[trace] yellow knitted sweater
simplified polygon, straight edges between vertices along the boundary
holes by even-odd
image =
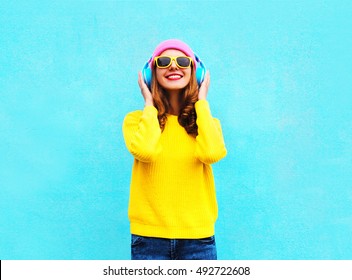
[[[202,238],[212,236],[214,232],[214,226],[218,213],[213,174],[210,164],[220,160],[227,154],[219,121],[211,116],[208,102],[204,100],[198,100],[195,105],[197,116],[198,134],[196,138],[190,136],[178,122],[178,117],[174,115],[168,115],[166,124],[163,133],[160,129],[157,116],[157,109],[152,106],[146,106],[143,111],[135,111],[126,115],[123,124],[123,132],[126,145],[128,149],[134,157],[130,190],[130,195],[128,215],[130,220],[131,233],[144,236],[168,238]]]

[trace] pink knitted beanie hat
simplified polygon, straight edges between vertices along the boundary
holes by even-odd
[[[187,55],[188,56],[192,58],[193,62],[193,67],[195,71],[196,69],[196,61],[194,53],[190,47],[187,44],[180,40],[176,39],[171,39],[164,41],[159,44],[154,51],[152,57],[150,61],[150,67],[153,68],[154,64],[154,58],[159,55],[166,50],[171,49],[175,49],[181,51]]]

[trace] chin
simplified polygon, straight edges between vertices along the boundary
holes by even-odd
[[[168,91],[173,91],[182,90],[187,86],[181,86],[179,87],[164,87],[164,89]]]
[[[184,89],[187,85],[187,83],[181,82],[168,82],[164,84],[164,88],[167,90],[179,90]]]

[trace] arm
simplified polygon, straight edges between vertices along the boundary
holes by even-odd
[[[161,133],[157,116],[157,109],[153,106],[145,106],[144,111],[137,111],[129,113],[125,118],[123,124],[123,133],[126,145],[131,154],[138,160],[145,162],[152,162],[158,156],[161,151],[160,137]]]
[[[143,111],[136,111],[128,114],[125,118],[123,124],[123,132],[126,145],[128,149],[135,158],[143,162],[152,162],[161,151],[161,145],[159,141],[161,133],[157,116],[157,109],[153,105],[153,100],[151,92],[145,83],[140,72],[138,74],[138,83],[145,102],[145,106]]]
[[[196,138],[196,157],[204,163],[209,164],[214,163],[226,156],[227,152],[225,145],[219,120],[212,117],[209,106],[208,102],[205,100],[200,100],[195,103],[195,107],[197,115],[198,136]]]
[[[209,164],[216,162],[226,156],[227,152],[223,138],[221,126],[219,121],[211,116],[211,114],[208,102],[206,100],[207,95],[210,84],[210,75],[208,70],[201,85],[199,89],[198,100],[195,104],[195,108],[197,115],[198,136],[196,138],[197,145],[196,148],[196,157],[204,163]]]

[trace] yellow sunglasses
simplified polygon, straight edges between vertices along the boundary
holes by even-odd
[[[188,68],[191,66],[192,62],[192,58],[187,56],[179,56],[175,57],[169,56],[156,56],[154,60],[157,67],[160,68],[168,68],[172,63],[172,61],[175,61],[176,65],[181,68]]]

